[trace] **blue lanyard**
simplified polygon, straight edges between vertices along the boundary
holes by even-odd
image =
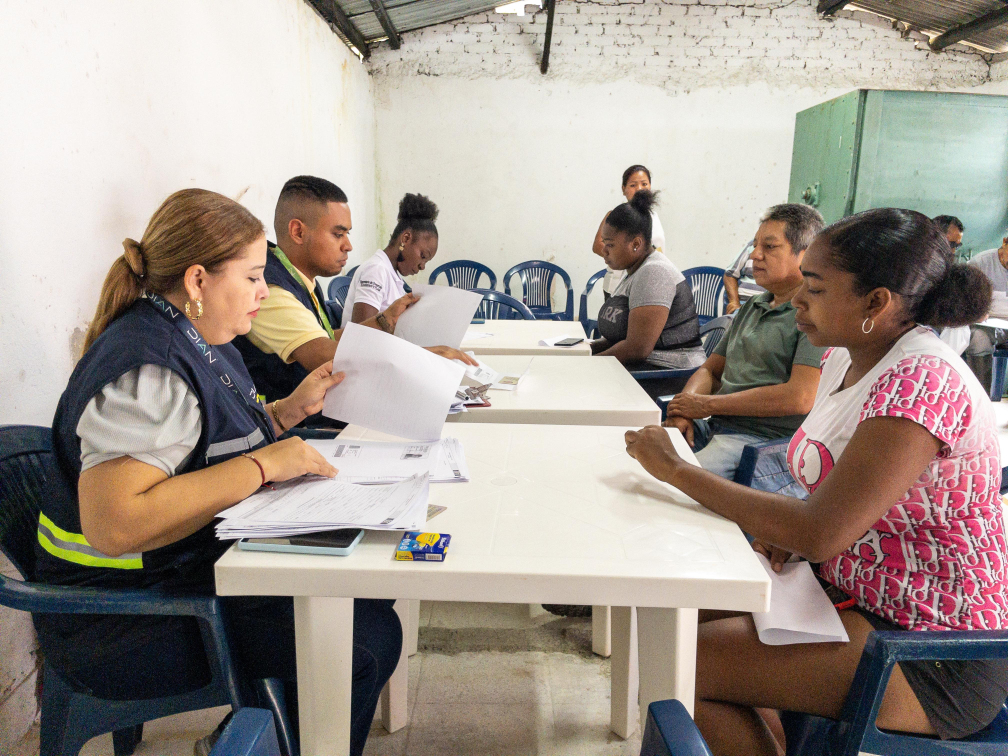
[[[243,400],[246,405],[261,417],[266,417],[266,411],[258,400],[254,384],[247,396],[231,377],[225,368],[225,359],[215,355],[212,347],[204,340],[195,327],[178,309],[158,295],[146,292],[146,298],[153,308],[185,335],[186,339],[204,358],[206,363],[218,377],[223,385]],[[266,422],[267,426],[272,430],[272,423]]]

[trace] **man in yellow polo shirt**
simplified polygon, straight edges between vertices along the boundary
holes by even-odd
[[[269,246],[264,276],[271,294],[264,300],[247,336],[235,338],[234,344],[238,348],[259,392],[270,402],[287,397],[310,371],[333,359],[342,331],[334,328],[324,307],[325,297],[315,278],[337,275],[342,269],[352,248],[349,238],[351,215],[347,196],[339,187],[324,179],[311,176],[298,176],[285,183],[276,206],[274,224],[278,244]],[[362,324],[392,333],[399,315],[418,298],[408,293],[380,313]],[[434,346],[431,351],[447,358],[473,362],[458,350]],[[305,421],[307,426],[331,426],[333,421],[316,414]]]

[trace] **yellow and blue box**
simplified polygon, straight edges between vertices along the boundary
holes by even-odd
[[[400,561],[444,561],[451,536],[449,534],[435,533],[427,533],[412,531],[405,533],[395,553],[395,560]]]

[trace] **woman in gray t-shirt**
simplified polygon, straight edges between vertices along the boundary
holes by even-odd
[[[626,365],[645,362],[658,367],[685,369],[699,367],[706,359],[699,336],[699,325],[691,290],[682,273],[662,254],[656,253],[651,245],[650,212],[654,202],[654,194],[641,189],[628,204],[621,205],[610,213],[602,228],[603,256],[610,267],[616,270],[626,270],[627,274],[599,311],[598,325],[602,338],[591,343],[593,354],[614,356]]]

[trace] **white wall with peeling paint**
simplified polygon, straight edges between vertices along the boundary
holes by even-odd
[[[85,3],[12,0],[5,2],[0,27],[0,247],[2,302],[0,313],[0,383],[3,387],[0,422],[48,424],[73,364],[75,348],[94,311],[103,278],[126,236],[139,238],[156,206],[175,189],[197,186],[238,198],[271,228],[276,195],[287,177],[308,172],[335,180],[349,195],[354,218],[355,263],[374,248],[374,131],[371,81],[364,67],[303,0],[178,0],[171,2],[104,0]]]
[[[48,424],[72,368],[83,329],[93,315],[103,278],[127,235],[139,239],[151,214],[167,195],[180,188],[198,186],[239,198],[270,227],[275,199],[285,179],[302,172],[324,176],[341,185],[351,198],[358,252],[351,259],[358,262],[374,247],[374,132],[372,90],[368,72],[303,0],[217,0],[49,2],[6,0],[0,13],[0,190],[0,423]],[[0,609],[0,753],[8,753],[36,716],[34,635],[28,616]]]

